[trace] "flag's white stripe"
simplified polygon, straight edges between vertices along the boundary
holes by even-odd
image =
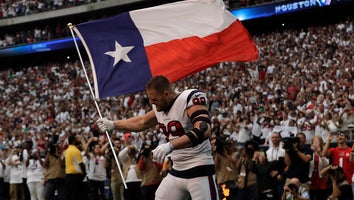
[[[144,46],[148,46],[157,43],[170,41],[175,39],[179,39],[194,36],[204,37],[223,30],[237,19],[229,12],[225,10],[223,0],[190,0],[188,1],[184,1],[143,9],[133,11],[129,12],[132,19],[142,35],[144,42]]]

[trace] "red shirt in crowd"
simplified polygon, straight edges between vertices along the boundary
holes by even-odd
[[[292,85],[293,86],[289,86],[288,89],[288,96],[289,100],[295,100],[296,97],[299,91],[299,90],[296,86]]]
[[[350,185],[352,184],[353,166],[352,162],[350,162],[350,160],[352,149],[351,147],[344,148],[342,149],[338,147],[334,147],[336,148],[331,148],[328,150],[329,156],[329,157],[334,165],[339,166],[343,168],[344,174],[348,181]]]
[[[326,190],[327,188],[327,179],[324,177],[320,177],[319,174],[318,170],[319,160],[320,159],[319,155],[315,154],[314,155],[314,170],[312,174],[311,181],[310,190]]]

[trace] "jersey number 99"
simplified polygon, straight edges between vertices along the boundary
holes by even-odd
[[[184,127],[183,129],[182,124],[178,121],[170,121],[167,126],[167,128],[164,124],[160,123],[159,122],[159,126],[165,135],[168,136],[170,135],[176,137],[181,136],[185,134]]]

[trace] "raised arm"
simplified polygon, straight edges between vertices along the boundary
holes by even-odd
[[[327,139],[327,141],[324,146],[322,152],[322,156],[326,157],[328,158],[329,156],[328,151],[330,143],[332,140],[334,136],[333,133],[330,133]]]

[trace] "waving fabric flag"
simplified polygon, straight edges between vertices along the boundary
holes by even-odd
[[[224,61],[244,62],[258,59],[258,51],[255,44],[247,31],[239,21],[225,8],[222,0],[189,0],[132,11],[108,18],[75,25],[74,30],[84,45],[90,60],[93,73],[96,99],[143,91],[148,80],[152,77],[158,75],[164,75],[173,82]]]

